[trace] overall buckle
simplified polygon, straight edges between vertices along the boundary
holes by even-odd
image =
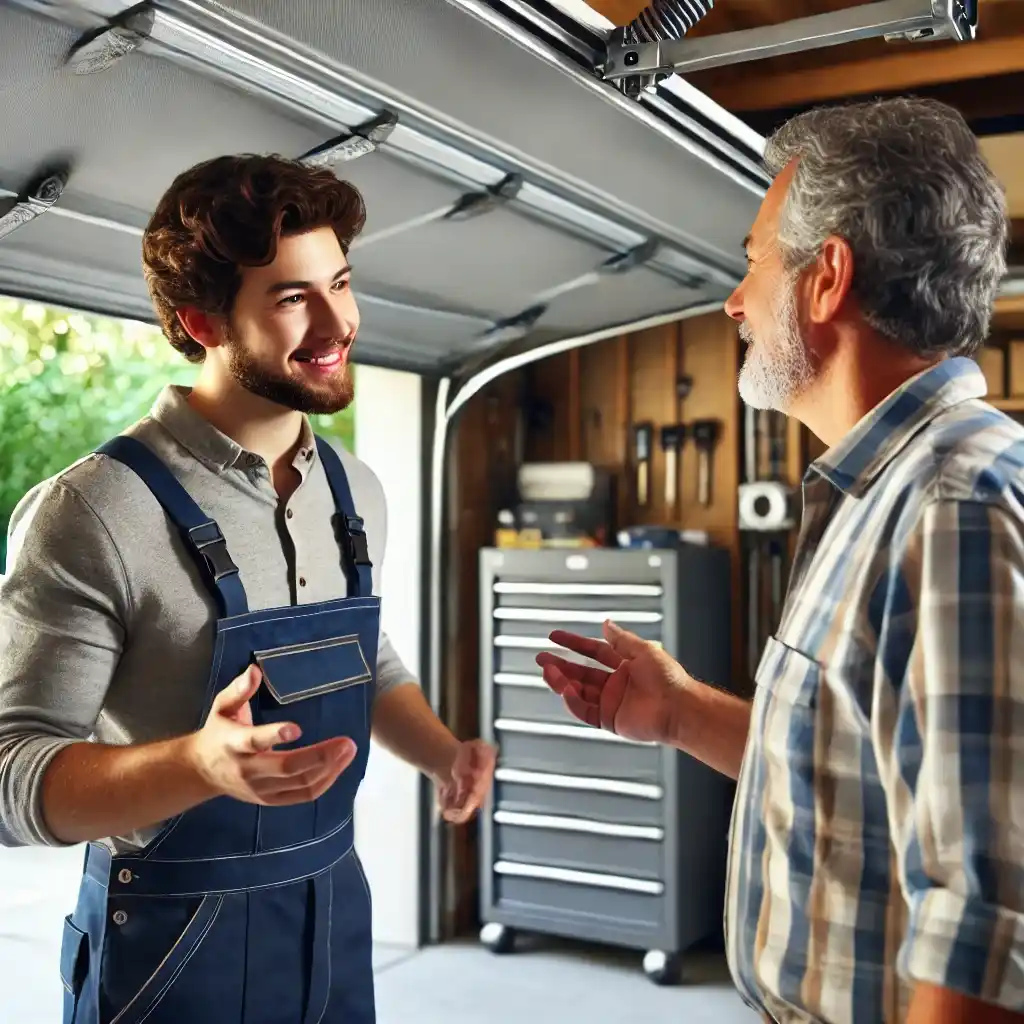
[[[344,520],[345,532],[347,536],[347,547],[354,566],[373,565],[369,558],[367,537],[364,528],[364,521],[359,516],[345,516]]]
[[[218,583],[224,578],[231,575],[238,575],[239,571],[231,558],[227,548],[226,541],[217,523],[211,521],[188,530],[189,539],[203,559],[214,583]]]

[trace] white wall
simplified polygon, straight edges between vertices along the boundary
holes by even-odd
[[[421,431],[422,381],[417,375],[359,365],[356,372],[355,453],[379,476],[388,504],[388,533],[381,589],[383,627],[406,665],[416,676],[420,676],[421,600],[422,553],[424,540],[421,519],[422,488],[426,485],[421,472]],[[356,802],[356,845],[370,884],[374,907],[374,941],[412,947],[418,943],[419,865],[419,774],[376,744],[372,746],[366,777]]]

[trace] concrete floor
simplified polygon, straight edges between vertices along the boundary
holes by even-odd
[[[412,952],[382,948],[378,953],[377,982],[378,1024],[476,1024],[485,1018],[493,1024],[552,1024],[575,1020],[589,1024],[677,1024],[758,1024],[759,1018],[744,1005],[734,991],[721,954],[696,954],[687,962],[684,984],[673,988],[655,986],[642,973],[639,955],[577,946],[538,939],[509,955],[495,956],[475,943],[458,943]]]
[[[585,1020],[586,1024],[653,1024],[686,1020],[687,1024],[757,1024],[758,1019],[742,1003],[733,989],[720,954],[696,954],[687,961],[685,984],[675,988],[658,988],[642,974],[640,954],[582,947],[539,937],[522,938],[513,954],[497,957],[471,940],[417,951],[380,945],[375,952],[379,1024],[479,1024],[485,1015],[494,1024],[543,1024]],[[81,851],[37,850],[0,850],[0,1020],[25,1024],[60,1024],[62,990],[57,972],[62,918],[74,901],[81,865]]]

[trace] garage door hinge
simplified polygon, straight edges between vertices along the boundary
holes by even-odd
[[[13,206],[0,219],[0,239],[45,213],[59,200],[67,184],[69,176],[69,167],[57,167],[48,169],[39,174],[16,199]]]
[[[309,151],[299,158],[300,162],[312,167],[328,167],[337,163],[348,162],[376,151],[383,142],[391,135],[399,121],[397,114],[385,110],[376,117],[351,131],[333,138]]]

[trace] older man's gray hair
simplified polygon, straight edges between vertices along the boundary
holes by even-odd
[[[765,161],[774,177],[796,157],[796,170],[780,216],[779,241],[786,267],[794,271],[813,262],[827,236],[838,235],[850,244],[854,258],[853,290],[868,323],[883,335],[923,356],[975,354],[986,338],[998,285],[1005,272],[1009,228],[1004,191],[981,154],[977,140],[960,114],[944,104],[924,99],[900,98],[819,109],[794,117],[768,140]]]

